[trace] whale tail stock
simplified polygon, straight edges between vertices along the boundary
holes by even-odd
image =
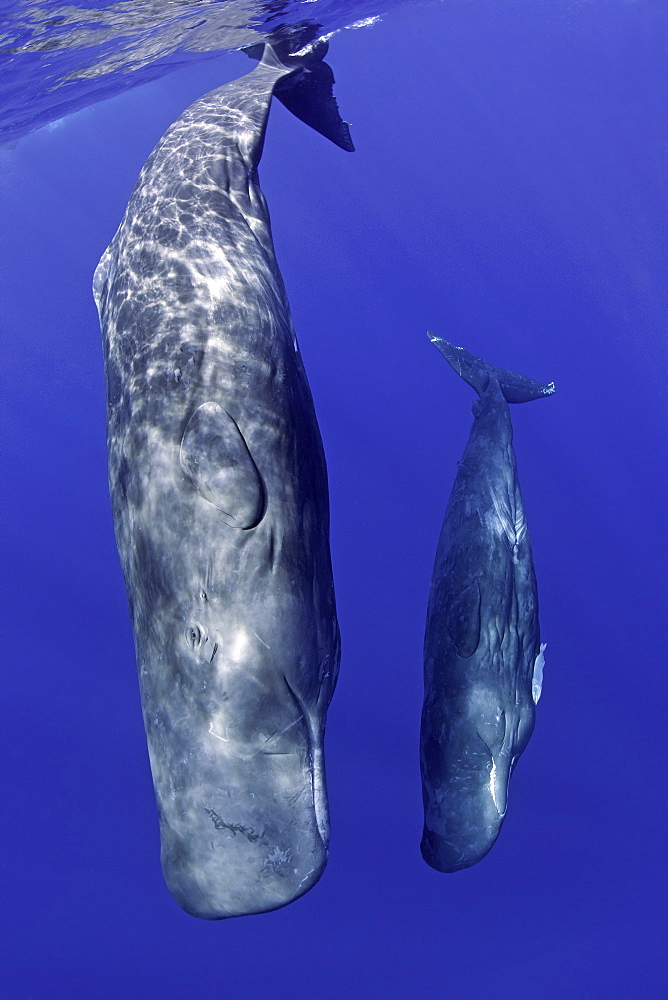
[[[266,65],[279,66],[294,69],[294,73],[278,82],[273,95],[296,117],[346,151],[354,151],[348,123],[342,120],[333,92],[334,76],[330,66],[323,61],[328,49],[328,43],[323,39],[318,39],[300,47],[301,40],[291,39],[250,46],[243,50],[250,58],[257,59]]]
[[[492,366],[482,359],[471,354],[463,348],[456,346],[428,331],[429,338],[460,377],[475,389],[479,396],[486,390],[490,377],[495,377],[506,401],[510,403],[522,403],[553,394],[555,390],[554,383],[544,384],[513,372]]]

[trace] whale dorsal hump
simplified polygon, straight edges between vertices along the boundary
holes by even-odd
[[[209,401],[199,406],[190,417],[182,438],[180,450],[180,463],[183,472],[202,498],[219,510],[225,523],[240,529],[254,528],[262,518],[264,510],[264,491],[260,475],[244,438],[235,421],[226,410],[217,403]]]
[[[480,611],[481,598],[477,581],[474,580],[469,586],[451,595],[447,602],[446,609],[446,621],[448,632],[460,656],[466,658],[472,656],[477,649],[480,641],[481,620]]]

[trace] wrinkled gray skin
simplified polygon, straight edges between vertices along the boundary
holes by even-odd
[[[97,268],[93,285],[103,332],[107,384],[109,476],[116,536],[128,593],[138,662],[143,712],[159,813],[164,876],[175,899],[188,913],[210,920],[271,910],[297,899],[317,881],[327,860],[329,830],[323,757],[325,716],[339,669],[339,639],[330,561],[328,494],[325,460],[313,405],[273,247],[268,213],[256,174],[274,85],[291,73],[268,47],[264,59],[248,76],[213,91],[192,105],[165,134],[144,166],[119,229]]]
[[[433,569],[425,635],[424,660],[425,691],[421,730],[421,766],[425,820],[421,849],[425,862],[441,872],[454,872],[477,863],[493,846],[506,814],[509,777],[533,730],[535,709],[542,683],[543,653],[539,635],[537,589],[528,530],[517,475],[508,402],[521,402],[551,394],[553,388],[493,367],[445,341],[429,336],[452,366],[480,395],[473,408],[475,419],[448,504]]]

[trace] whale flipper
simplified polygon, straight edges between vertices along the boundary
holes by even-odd
[[[484,392],[489,382],[490,376],[495,376],[507,403],[521,403],[553,394],[555,390],[554,383],[544,384],[513,372],[492,366],[482,359],[471,354],[463,348],[454,345],[430,332],[429,338],[455,371],[470,385],[475,389],[479,396]]]
[[[233,418],[217,403],[210,401],[199,406],[189,419],[180,445],[180,462],[183,472],[203,498],[219,510],[225,523],[240,529],[251,529],[259,523],[264,510],[264,492],[260,476],[241,432]]]

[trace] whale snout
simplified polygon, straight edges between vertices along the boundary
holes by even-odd
[[[440,872],[453,872],[475,865],[490,851],[498,836],[507,811],[509,781],[516,761],[527,744],[533,725],[533,705],[504,704],[491,690],[474,687],[465,703],[443,729],[441,740],[425,740],[422,747],[423,787],[425,818],[421,851],[426,863]]]
[[[488,853],[498,837],[506,811],[510,767],[502,757],[498,762],[490,758],[488,765],[476,773],[455,774],[432,798],[436,801],[427,805],[421,851],[425,861],[436,870],[443,872],[454,872],[474,865]]]
[[[199,918],[213,920],[277,909],[304,894],[319,878],[327,862],[328,853],[324,770],[321,752],[310,752],[302,746],[296,725],[284,737],[283,742],[272,744],[264,751],[242,758],[229,753],[223,744],[219,763],[220,781],[206,781],[206,766],[202,759],[190,785],[178,794],[178,803],[172,799],[161,802],[161,853],[164,876],[171,894],[184,910]]]
[[[216,856],[203,844],[195,851],[192,844],[162,828],[162,863],[165,880],[174,900],[190,915],[207,920],[218,920],[281,908],[307,892],[318,880],[327,862],[328,852],[327,846],[312,825],[311,817],[304,817],[305,821],[291,831],[284,831],[280,838],[260,837],[254,841],[253,835],[231,824],[228,839]]]
[[[420,847],[422,857],[429,866],[437,871],[450,874],[473,866],[485,857],[495,842],[500,826],[500,822],[496,834],[488,838],[472,840],[467,838],[448,841],[438,834],[425,827]]]

